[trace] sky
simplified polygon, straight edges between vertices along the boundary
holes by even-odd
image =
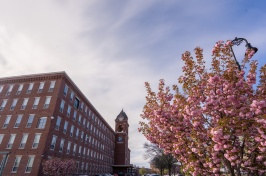
[[[216,42],[220,40],[231,40],[238,36],[246,39],[254,46],[258,48],[258,52],[252,58],[258,60],[260,66],[266,63],[266,10],[266,1],[262,0],[251,1],[247,0],[206,0],[202,1],[194,0],[113,0],[22,0],[0,0],[0,77],[14,76],[32,74],[65,71],[114,130],[114,120],[123,108],[129,119],[129,147],[131,151],[131,163],[140,167],[149,167],[149,161],[142,158],[145,152],[143,145],[147,141],[143,135],[138,132],[140,117],[145,102],[146,90],[143,83],[149,82],[154,90],[157,90],[159,80],[163,78],[167,85],[177,84],[177,79],[182,73],[182,64],[181,55],[186,51],[193,52],[194,48],[200,46],[204,51],[204,56],[208,65],[212,57],[211,51]],[[245,53],[245,43],[233,47],[237,58],[239,62]]]

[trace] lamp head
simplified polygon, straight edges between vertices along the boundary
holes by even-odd
[[[258,48],[254,47],[249,43],[247,43],[246,46],[247,48],[253,50],[255,54],[258,50]]]

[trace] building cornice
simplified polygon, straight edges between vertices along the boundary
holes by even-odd
[[[109,125],[103,117],[96,109],[92,104],[82,92],[78,87],[67,74],[65,71],[60,71],[58,72],[40,73],[36,74],[24,75],[16,76],[4,77],[0,78],[0,85],[3,84],[10,84],[24,82],[25,82],[44,81],[49,80],[63,79],[67,83],[71,85],[73,89],[75,89],[77,93],[77,96],[81,98],[82,96],[83,101],[85,101],[92,109],[98,117],[102,117],[101,118],[106,125],[107,126],[113,131],[113,133],[115,132],[113,128]]]

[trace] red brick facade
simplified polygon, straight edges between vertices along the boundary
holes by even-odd
[[[76,173],[92,175],[103,173],[113,173],[116,163],[124,165],[128,165],[130,161],[130,156],[128,146],[128,131],[125,133],[114,131],[69,77],[65,72],[42,74],[0,78],[0,162],[2,161],[0,168],[3,172],[3,175],[43,175],[42,170],[42,162],[52,156],[64,158],[72,158],[76,160],[79,167]],[[117,141],[119,135],[123,135],[124,142],[122,145]],[[3,153],[9,153],[7,159],[5,167],[3,167],[5,156]]]

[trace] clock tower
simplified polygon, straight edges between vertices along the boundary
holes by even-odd
[[[115,120],[115,148],[114,169],[114,173],[127,173],[128,171],[132,166],[130,163],[130,150],[128,147],[128,140],[129,138],[128,133],[129,129],[128,118],[125,112],[122,110],[119,114]]]
[[[128,118],[125,112],[122,110],[115,120],[116,124],[115,122],[115,131],[119,133],[122,132],[126,132],[124,133],[128,134],[128,130],[129,126],[128,122]]]

